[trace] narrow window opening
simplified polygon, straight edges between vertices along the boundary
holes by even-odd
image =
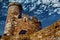
[[[21,34],[26,34],[27,31],[26,30],[22,30],[18,33]]]
[[[4,36],[7,36],[7,34],[4,34]]]
[[[0,39],[2,37],[0,34]]]
[[[19,18],[21,18],[22,17],[22,13],[20,13],[18,17]]]
[[[56,29],[58,26],[55,26]]]

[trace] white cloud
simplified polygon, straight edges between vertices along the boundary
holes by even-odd
[[[8,6],[4,6],[1,8],[8,8]]]
[[[31,8],[30,11],[34,10],[35,8],[35,6]]]
[[[60,8],[57,8],[53,11],[56,12],[58,13],[56,14],[60,14]]]
[[[37,2],[38,6],[41,2],[42,1],[38,0]]]
[[[37,11],[33,11],[35,12],[33,13],[38,15],[43,13],[43,11],[38,9]]]
[[[60,11],[57,13],[60,14]]]
[[[31,0],[27,0],[24,2],[29,3],[31,2]]]
[[[57,13],[60,14],[60,8],[57,8]]]
[[[54,12],[57,12],[57,9],[55,9]]]
[[[49,4],[50,2],[50,0],[42,0],[43,4]]]
[[[50,16],[52,13],[49,13]]]
[[[31,11],[35,9],[36,7],[35,3],[34,6],[33,4],[29,11]]]
[[[51,2],[55,4],[59,2],[59,0],[42,0],[43,4],[49,4]]]
[[[51,3],[58,3],[59,0],[49,0],[53,2]]]
[[[26,8],[27,7],[23,6],[23,10],[26,10]]]
[[[60,7],[60,3],[57,3],[52,6],[54,7]]]

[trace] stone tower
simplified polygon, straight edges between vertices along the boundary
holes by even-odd
[[[15,19],[18,19],[19,14],[20,16],[20,11],[22,10],[21,5],[20,5],[17,3],[10,3],[8,7],[8,13],[7,17],[6,22],[4,33],[5,34],[11,35],[10,34],[12,33],[12,29],[16,23],[14,24]]]
[[[23,39],[23,37],[25,37],[25,35],[28,36],[28,35],[38,31],[40,30],[40,27],[38,27],[42,24],[36,19],[38,18],[28,16],[28,15],[23,14],[23,16],[21,12],[22,10],[22,6],[18,3],[12,2],[14,3],[10,3],[8,9],[8,13],[7,17],[6,22],[4,33],[4,34],[8,36],[13,35],[14,35],[15,38],[13,39],[18,38],[19,38],[19,35],[24,36],[21,38]],[[17,37],[17,35],[18,35],[18,36]]]

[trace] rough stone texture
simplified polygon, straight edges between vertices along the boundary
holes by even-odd
[[[30,39],[33,40],[60,40],[60,20],[56,22],[52,24],[52,25],[45,28],[31,35],[30,34]]]
[[[49,26],[45,28],[40,30],[41,31],[30,33],[32,34],[27,34],[29,35],[25,34],[16,35],[8,36],[4,36],[0,39],[5,40],[60,40],[60,20],[56,22]]]
[[[14,4],[16,3],[11,3],[8,5],[12,5],[14,6],[10,6],[8,9],[8,13],[7,17],[6,22],[4,33],[5,34],[9,34],[9,36],[12,32],[12,28],[14,27],[14,22],[17,18],[18,20],[19,10],[19,6],[13,5]],[[16,22],[15,24],[17,24]]]

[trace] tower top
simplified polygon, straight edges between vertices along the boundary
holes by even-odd
[[[15,2],[11,2],[10,4],[9,2],[8,8],[11,6],[17,6],[21,9],[19,10],[22,10],[22,5],[19,3]]]

